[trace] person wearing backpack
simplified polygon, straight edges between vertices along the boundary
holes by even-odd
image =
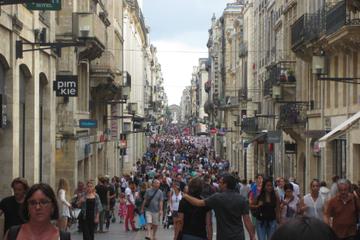
[[[34,239],[39,240],[57,239],[62,240],[71,240],[70,233],[62,231],[52,224],[51,220],[58,220],[59,216],[59,210],[57,200],[53,189],[48,184],[40,183],[32,186],[27,193],[24,200],[23,210],[22,214],[26,223],[16,226],[11,227],[7,232],[4,239],[9,240]]]

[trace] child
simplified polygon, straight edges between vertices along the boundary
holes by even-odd
[[[123,193],[120,194],[119,208],[118,215],[120,218],[120,223],[122,223],[126,215],[126,203],[125,194]]]

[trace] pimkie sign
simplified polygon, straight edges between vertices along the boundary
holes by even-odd
[[[54,80],[54,85],[53,87],[57,97],[74,97],[78,96],[78,76],[76,75],[57,75],[56,80],[55,82]]]

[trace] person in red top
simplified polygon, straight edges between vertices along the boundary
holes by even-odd
[[[357,240],[357,221],[358,215],[360,208],[360,202],[350,191],[350,182],[344,179],[338,180],[338,191],[337,195],[330,199],[327,206],[325,211],[324,218],[325,223],[329,224],[337,235],[340,240]]]

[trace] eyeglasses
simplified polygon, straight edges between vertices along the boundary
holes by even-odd
[[[41,207],[46,207],[52,202],[49,200],[43,199],[39,201],[33,200],[29,200],[28,202],[29,206],[34,207],[36,207],[38,205]]]

